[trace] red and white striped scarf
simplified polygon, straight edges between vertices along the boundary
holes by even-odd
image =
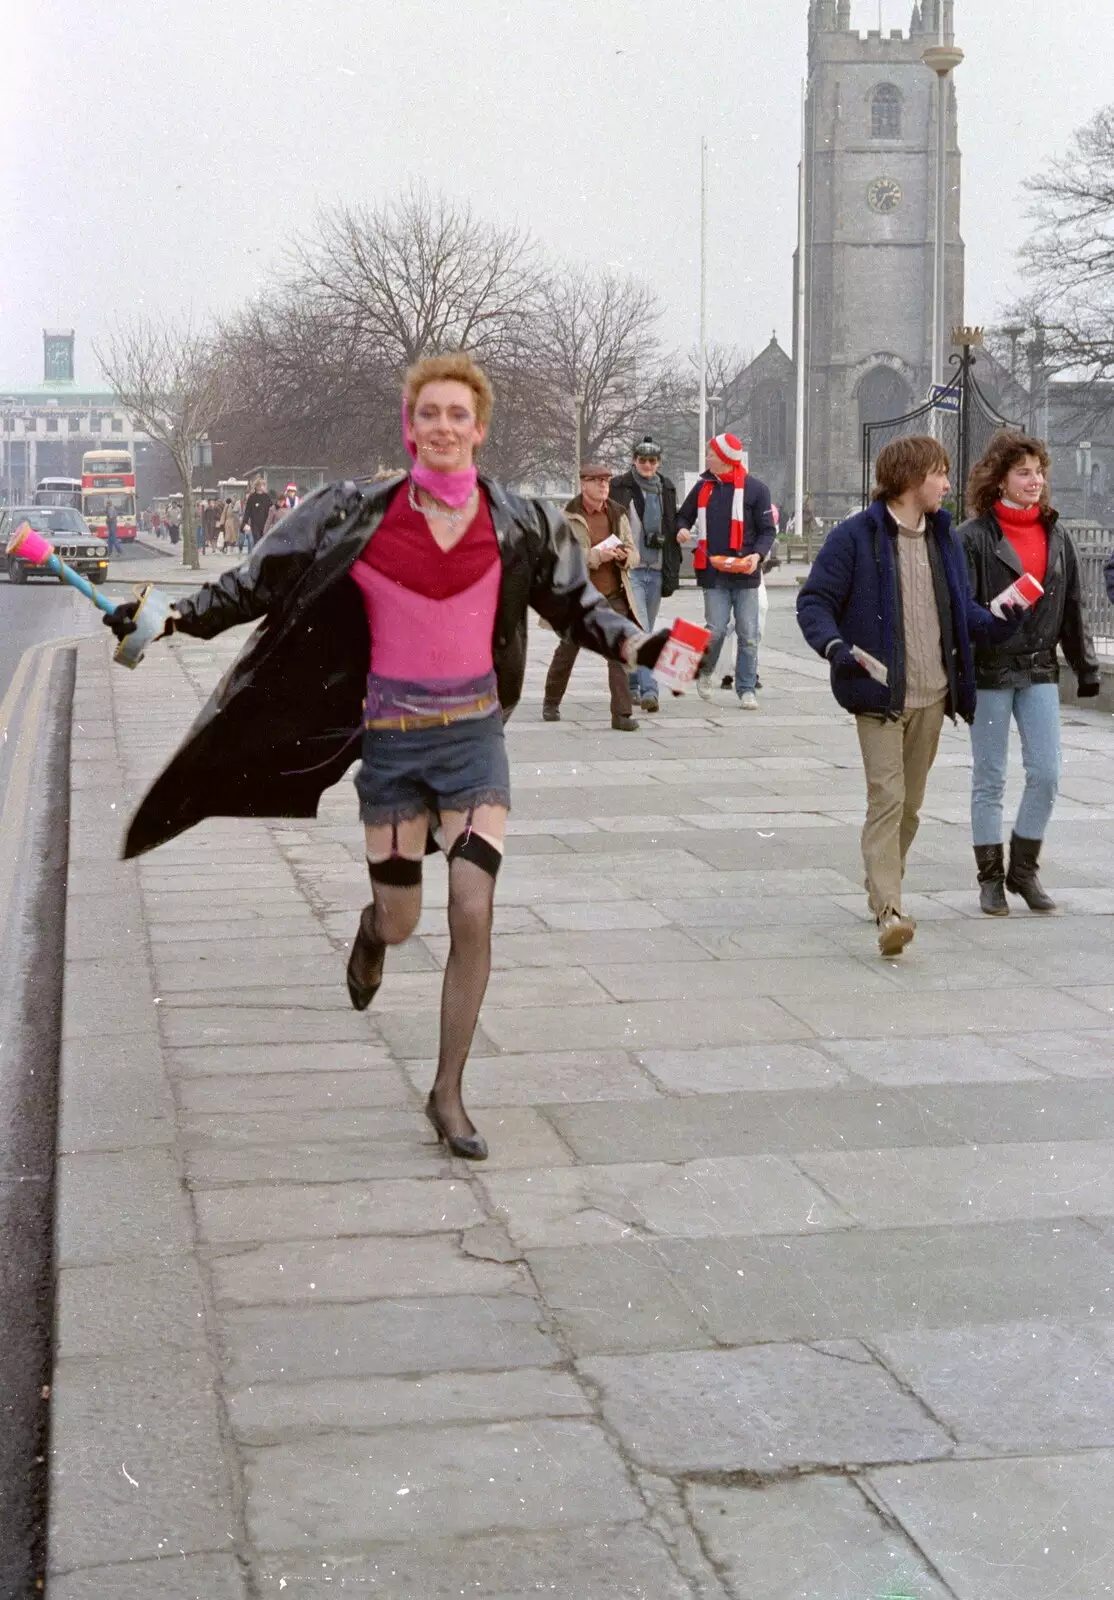
[[[707,565],[707,520],[706,509],[717,482],[731,483],[734,487],[731,516],[730,547],[731,551],[741,551],[744,540],[744,495],[747,473],[743,460],[744,451],[741,441],[734,435],[725,433],[714,437],[710,442],[710,447],[723,462],[726,470],[717,474],[716,479],[705,479],[698,492],[696,525],[698,542],[694,557],[694,565],[699,571]]]

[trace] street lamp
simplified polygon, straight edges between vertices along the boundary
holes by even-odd
[[[1077,463],[1077,475],[1082,476],[1083,486],[1083,519],[1086,523],[1090,516],[1090,495],[1092,483],[1092,443],[1089,439],[1078,444],[1076,457]]]
[[[952,71],[964,60],[964,52],[956,46],[944,42],[944,10],[940,6],[941,21],[939,42],[923,50],[922,61],[937,77],[936,100],[937,134],[932,336],[932,383],[937,388],[943,388],[945,311],[946,294],[948,95]]]
[[[1044,327],[1039,321],[1034,330],[1034,336],[1026,347],[1029,371],[1029,409],[1028,432],[1044,439],[1047,435],[1048,424],[1047,405],[1048,396],[1046,363],[1047,345]]]
[[[1010,378],[1016,378],[1016,374],[1018,354],[1018,344],[1025,331],[1025,326],[1016,324],[1003,327],[1002,331],[1010,343]]]

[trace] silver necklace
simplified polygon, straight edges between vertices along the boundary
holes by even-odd
[[[468,508],[468,503],[455,510],[444,509],[439,505],[435,507],[426,507],[416,498],[413,478],[408,479],[410,508],[428,517],[435,515],[439,516],[451,526],[454,526],[462,520]]]

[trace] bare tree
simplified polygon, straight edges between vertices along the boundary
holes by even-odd
[[[1108,106],[1074,134],[1068,153],[1054,160],[1025,186],[1036,199],[1030,213],[1038,226],[1022,251],[1023,267],[1032,284],[1032,293],[1022,312],[1027,323],[1043,326],[1049,364],[1060,370],[1073,369],[1095,381],[1114,376],[1114,106]]]
[[[707,394],[725,396],[753,360],[753,356],[736,345],[719,342],[710,342],[706,348]],[[693,372],[692,386],[694,394],[698,392],[700,359],[698,346],[694,346],[688,353],[687,361]]]
[[[183,493],[183,565],[197,569],[200,565],[195,534],[192,487],[195,453],[228,407],[227,373],[216,351],[212,337],[186,320],[143,316],[114,326],[103,342],[93,346],[95,354],[121,406],[131,414],[142,429],[168,449],[178,471]]]
[[[629,445],[631,433],[660,402],[668,377],[657,330],[661,312],[655,296],[647,286],[609,271],[597,272],[578,266],[567,266],[550,275],[539,287],[538,346],[540,368],[551,385],[550,425],[555,438],[574,443],[574,414],[580,409],[580,458],[613,454]],[[558,451],[566,465],[574,451]]]
[[[306,462],[341,475],[364,473],[396,460],[400,452],[397,367],[384,359],[364,334],[359,318],[320,299],[284,288],[254,302],[224,326],[221,337],[224,359],[230,375],[230,404],[220,428],[234,459],[241,461],[267,459]]]
[[[528,377],[537,358],[531,334],[540,270],[536,248],[525,232],[491,226],[464,207],[418,187],[377,208],[344,208],[319,215],[315,232],[297,242],[292,274],[226,324],[221,337],[234,384],[232,409],[221,430],[240,456],[302,456],[339,473],[370,473],[380,464],[401,464],[399,389],[404,368],[419,357],[465,347],[483,363],[497,391],[496,417],[483,456],[492,469],[512,481],[538,468],[550,456],[545,409]]]
[[[465,347],[479,358],[498,359],[513,324],[531,305],[538,276],[536,249],[528,234],[516,228],[500,228],[476,218],[470,208],[415,185],[396,199],[378,207],[342,207],[319,215],[313,238],[301,240],[296,247],[299,286],[339,311],[387,361],[401,367],[429,354]]]

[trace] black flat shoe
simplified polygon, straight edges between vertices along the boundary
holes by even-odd
[[[365,924],[373,914],[373,906],[366,906],[361,914],[359,927],[350,956],[346,974],[347,987],[352,1006],[358,1011],[366,1010],[374,998],[382,982],[386,945],[374,937]]]
[[[449,1133],[442,1123],[433,1101],[432,1092],[425,1106],[425,1114],[437,1133],[439,1142],[446,1142],[453,1154],[466,1159],[480,1161],[488,1158],[488,1148],[486,1142],[477,1131],[470,1136],[459,1136]]]

